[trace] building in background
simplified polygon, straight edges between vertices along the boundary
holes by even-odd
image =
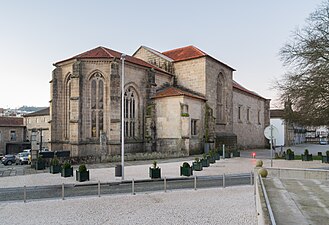
[[[49,149],[50,145],[50,141],[51,133],[49,121],[50,121],[49,108],[49,107],[46,108],[32,113],[26,114],[24,116],[24,124],[26,128],[26,137],[24,137],[28,140],[31,140],[32,130],[36,131],[36,140],[39,145],[39,148],[42,149],[46,148]]]
[[[26,139],[26,133],[23,118],[15,117],[5,117],[1,116],[0,119],[0,154],[13,154],[17,153],[30,146],[29,142]]]

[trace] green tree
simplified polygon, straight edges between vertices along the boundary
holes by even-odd
[[[325,0],[316,11],[310,14],[306,21],[306,25],[302,29],[297,29],[293,32],[292,39],[284,45],[280,52],[281,59],[288,72],[284,76],[281,80],[278,81],[276,87],[279,88],[281,101],[285,103],[286,109],[286,118],[293,122],[297,122],[306,125],[329,125],[329,0]]]

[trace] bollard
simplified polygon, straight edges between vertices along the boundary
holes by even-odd
[[[223,188],[225,188],[225,172],[223,175]]]
[[[194,190],[197,190],[197,180],[195,175],[194,178]]]
[[[64,193],[64,183],[62,183],[62,200],[65,200]]]
[[[26,203],[26,185],[24,185],[24,203]]]
[[[225,159],[225,145],[223,143],[223,159]]]
[[[98,197],[100,197],[100,181],[98,181]]]
[[[250,185],[253,185],[253,172],[251,170],[250,175]]]
[[[167,186],[166,177],[164,177],[164,192],[168,191],[167,190]]]
[[[134,186],[134,179],[132,179],[132,195],[135,195]]]

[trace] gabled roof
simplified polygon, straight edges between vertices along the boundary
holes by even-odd
[[[223,63],[215,58],[211,56],[199,49],[194,46],[190,45],[191,46],[188,46],[171,50],[163,52],[161,53],[164,55],[172,59],[176,62],[187,60],[194,59],[202,57],[209,57],[213,59],[223,65],[229,68],[234,71],[235,71],[235,69]]]
[[[234,88],[241,91],[246,93],[250,95],[252,95],[259,98],[265,99],[265,98],[259,95],[255,92],[249,90],[244,87],[236,82],[236,81],[233,80],[233,88]]]
[[[24,126],[23,119],[24,118],[18,117],[0,117],[0,126],[5,127],[3,126],[7,127],[11,127]]]
[[[100,46],[72,57],[58,62],[54,64],[54,66],[58,66],[57,65],[70,60],[77,59],[111,59],[116,58],[120,59],[123,53],[110,49]],[[150,68],[153,68],[157,70],[162,72],[167,73],[167,72],[160,69],[155,66],[144,61],[140,59],[136,58],[132,56],[126,55],[125,57],[125,61],[128,62],[138,65]]]
[[[160,57],[170,62],[175,61],[171,58],[170,58],[163,54],[149,47],[146,46],[142,46],[138,48],[133,55],[134,56],[139,50],[139,49],[143,48]]]
[[[24,115],[24,117],[40,116],[43,116],[50,115],[50,108],[48,107],[46,108],[45,108],[41,110],[31,113],[27,114]]]
[[[172,59],[177,62],[177,61],[181,61],[191,59],[207,56],[207,54],[197,48],[193,46],[186,46],[188,47],[184,47],[162,52],[162,54]]]
[[[183,90],[177,87],[176,87],[171,86],[159,91],[158,91],[154,97],[152,98],[161,98],[165,97],[180,96],[187,96],[193,98],[200,99],[206,101],[206,98],[200,95],[198,95],[194,93],[192,93],[186,90]]]

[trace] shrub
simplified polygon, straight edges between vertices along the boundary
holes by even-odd
[[[79,172],[81,173],[82,172],[86,172],[87,170],[86,166],[84,165],[86,164],[81,164],[79,167]]]
[[[329,150],[327,151],[326,152],[326,156],[328,156],[329,158]]]
[[[195,163],[196,161],[197,163],[201,161],[200,160],[197,156],[195,159]]]
[[[205,153],[203,153],[203,159],[207,159],[207,154]]]
[[[153,168],[157,168],[157,161],[153,161]]]
[[[286,152],[288,155],[293,154],[293,152],[290,148],[289,149],[288,148]]]
[[[305,149],[304,154],[304,155],[308,155],[309,153],[308,149]]]
[[[51,159],[50,164],[53,166],[58,166],[59,165],[59,161],[57,157],[53,157],[55,158]]]
[[[67,169],[71,168],[71,163],[69,161],[65,161],[62,167],[65,169]]]
[[[190,166],[189,163],[185,162],[184,162],[182,167],[187,168],[191,167]]]

